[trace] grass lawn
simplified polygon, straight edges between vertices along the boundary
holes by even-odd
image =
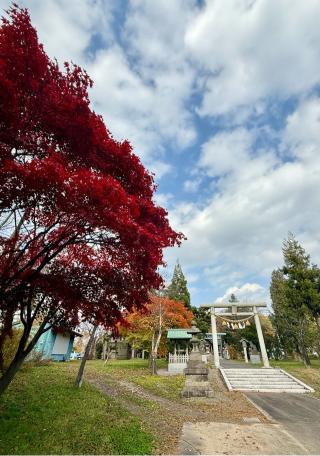
[[[272,367],[280,368],[285,370],[289,373],[305,383],[315,389],[315,393],[313,393],[314,396],[320,398],[320,360],[311,360],[311,368],[306,368],[303,363],[304,362],[292,360],[278,360],[280,361],[271,360],[270,363]]]
[[[161,375],[152,376],[148,367],[148,360],[136,359],[130,360],[113,360],[109,361],[105,364],[98,360],[89,362],[90,370],[111,375],[114,378],[119,380],[126,379],[136,384],[157,395],[173,400],[180,400],[180,394],[184,385],[184,375],[168,376],[159,376]],[[167,367],[167,362],[164,358],[156,361],[158,369],[162,369]]]
[[[123,361],[110,361],[105,364],[102,360],[86,362],[85,381],[80,391],[73,386],[79,362],[61,363],[53,363],[49,365],[22,369],[6,393],[0,400],[0,454],[174,454],[184,422],[229,422],[242,423],[244,417],[259,417],[262,422],[266,419],[245,398],[241,393],[227,391],[219,375],[213,375],[211,380],[215,394],[214,399],[194,401],[180,398],[184,380],[183,376],[151,376],[147,360],[136,359]],[[159,360],[158,368],[166,368],[166,360]]]
[[[149,454],[153,452],[154,439],[149,430],[144,429],[140,420],[122,407],[118,405],[116,401],[101,393],[85,382],[79,391],[73,385],[77,366],[70,370],[70,364],[58,363],[44,366],[23,369],[0,400],[0,454]]]

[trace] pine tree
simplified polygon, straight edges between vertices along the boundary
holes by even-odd
[[[174,271],[171,283],[167,289],[166,294],[168,298],[173,300],[183,302],[186,308],[191,309],[190,296],[187,286],[187,282],[181,268],[179,262],[177,262]]]

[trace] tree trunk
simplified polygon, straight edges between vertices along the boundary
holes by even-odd
[[[41,324],[37,332],[27,346],[25,347],[28,341],[32,325],[26,326],[24,327],[24,331],[22,335],[15,355],[9,366],[4,373],[0,379],[0,397],[12,381],[22,364],[25,359],[29,354],[35,346],[41,335],[51,328],[51,326],[45,329],[46,321],[44,320]]]
[[[96,325],[95,325],[92,331],[88,342],[85,351],[84,355],[81,361],[81,362],[75,383],[76,387],[80,388],[82,384],[85,366],[87,360],[89,356],[94,339],[96,331],[98,326]]]
[[[20,368],[24,360],[27,355],[25,354],[20,354],[14,358],[9,367],[5,372],[1,378],[0,381],[0,396],[2,395],[12,381],[16,374]]]
[[[102,357],[103,361],[107,360],[106,359],[107,343],[106,341],[103,342]]]
[[[304,345],[299,349],[300,355],[305,366],[306,367],[310,367],[311,365],[310,359],[308,354],[307,351],[306,347]]]
[[[156,375],[157,373],[157,362],[156,364],[157,357],[157,353],[153,352],[152,351],[151,358],[151,371],[152,375]]]

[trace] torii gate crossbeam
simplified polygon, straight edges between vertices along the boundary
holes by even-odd
[[[220,368],[220,363],[218,347],[218,343],[216,321],[216,309],[223,308],[231,308],[232,312],[226,313],[222,313],[221,316],[254,316],[254,319],[257,331],[258,338],[260,346],[263,364],[266,369],[270,367],[267,353],[260,321],[257,309],[261,307],[267,307],[266,303],[260,302],[245,303],[237,302],[233,303],[227,302],[229,303],[223,303],[203,304],[199,307],[207,308],[211,308],[211,317],[212,337],[213,345],[214,363],[217,368]],[[253,310],[247,311],[238,311],[238,307],[242,309],[249,308]]]

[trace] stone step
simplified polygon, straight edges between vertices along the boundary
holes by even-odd
[[[243,368],[233,369],[235,368],[229,369],[231,368],[224,369],[224,371],[229,372],[233,372],[252,373],[262,372],[269,373],[275,372],[279,372],[283,371],[279,368],[266,368],[260,367],[262,368],[257,368],[251,369]]]
[[[264,372],[259,371],[261,372],[254,374],[245,374],[233,372],[231,373],[225,373],[229,376],[241,376],[246,378],[255,377],[261,377],[268,378],[278,376],[287,376],[287,375],[280,371],[275,372],[266,374],[264,374]]]
[[[260,368],[258,369],[220,369],[227,386],[230,390],[245,391],[257,391],[262,392],[266,391],[271,392],[309,392],[314,390],[280,369],[266,369]]]
[[[266,380],[268,379],[257,378],[253,379],[249,379],[233,378],[234,379],[229,378],[228,379],[231,383],[235,382],[248,383],[260,383],[264,384],[277,383],[286,383],[295,384],[298,382],[295,382],[289,378],[272,379]]]
[[[267,380],[273,379],[276,378],[288,378],[287,376],[279,374],[271,375],[267,376],[261,375],[249,376],[237,375],[235,374],[231,375],[225,374],[229,377],[227,378],[241,378],[245,379],[256,378],[264,378]]]
[[[248,379],[238,378],[233,378],[227,377],[230,382],[238,382],[238,381],[246,383],[256,382],[267,383],[296,383],[295,381],[289,378],[275,378],[271,379],[259,378],[252,378]]]
[[[299,388],[303,389],[305,388],[301,385],[295,384],[290,384],[282,383],[284,384],[275,383],[270,384],[252,383],[231,383],[232,387],[237,388],[247,387],[252,388],[267,388],[272,389],[276,388],[277,389],[281,388],[288,389],[297,389],[295,388],[301,389]]]
[[[263,375],[263,373],[258,375],[246,375],[238,374],[234,373],[230,374],[227,373],[228,378],[236,377],[247,378],[267,378],[265,379],[284,377],[288,377],[282,373],[275,373],[272,375]]]
[[[304,393],[302,394],[309,392],[309,391],[303,388],[288,389],[280,388],[279,389],[273,388],[260,388],[252,387],[254,388],[247,387],[245,388],[237,388],[233,390],[237,391],[241,391],[245,392],[252,391],[250,392],[270,393]]]
[[[267,373],[277,372],[281,372],[281,369],[271,368],[262,368],[248,369],[242,368],[244,369],[238,368],[240,369],[224,369],[224,371],[229,372],[237,372],[246,373],[250,373],[252,374],[262,372],[260,371]]]

